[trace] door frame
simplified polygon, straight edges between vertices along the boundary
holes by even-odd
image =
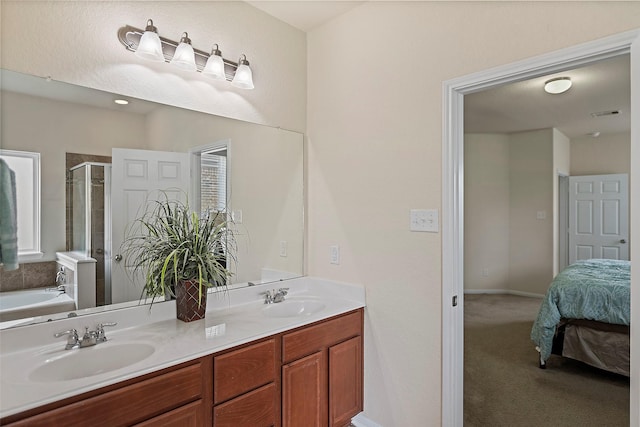
[[[464,318],[464,233],[464,156],[463,146],[464,138],[464,96],[473,93],[508,83],[512,83],[584,66],[601,60],[631,53],[631,81],[640,81],[640,30],[633,30],[597,40],[443,82],[442,199],[443,220],[442,237],[442,425],[449,427],[463,426],[463,381],[464,362],[463,358]],[[635,362],[631,365],[631,402],[640,400],[639,374],[640,368]],[[640,124],[632,122],[631,133],[631,164],[640,154],[635,152],[640,146]],[[632,84],[631,93],[632,111],[640,104],[640,88]],[[640,408],[630,404],[631,426],[640,423]],[[640,328],[631,328],[632,342],[640,341]],[[638,352],[638,346],[632,345],[632,361]],[[635,211],[635,201],[630,193],[631,212]],[[640,301],[632,291],[632,313],[635,301]],[[632,227],[632,236],[640,234],[638,227]],[[632,286],[640,281],[632,276]]]
[[[558,266],[557,270],[554,270],[554,277],[568,265],[569,253],[568,241],[569,223],[569,174],[562,172],[557,172],[558,178],[558,221],[557,225],[558,231],[558,257],[557,262]]]

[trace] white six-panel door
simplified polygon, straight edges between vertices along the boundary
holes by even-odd
[[[570,187],[569,202],[569,264],[577,260],[595,258],[629,260],[628,230],[629,226],[628,185],[628,174],[611,174],[609,175],[575,176],[569,178]]]
[[[143,208],[150,197],[160,196],[160,191],[164,192],[172,198],[184,201],[188,192],[190,178],[188,153],[183,153],[125,149],[112,149],[112,205],[113,217],[112,221],[113,249],[114,256],[112,260],[112,303],[118,303],[128,301],[136,301],[140,298],[142,289],[140,283],[133,284],[131,272],[126,271],[126,260],[120,260],[119,249],[125,236],[126,227],[139,217]]]

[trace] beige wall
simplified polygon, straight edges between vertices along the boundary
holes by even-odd
[[[553,129],[546,129],[538,131],[510,134],[510,170],[509,175],[510,185],[509,262],[509,277],[511,290],[544,294],[552,278],[553,258],[553,186]],[[537,216],[543,214],[542,219]]]
[[[19,150],[41,152],[41,249],[44,254],[42,261],[55,260],[55,251],[65,251],[65,169],[65,152],[111,156],[111,147],[116,146],[130,148],[147,148],[145,116],[108,110],[7,92],[2,92],[2,111],[1,148]]]
[[[306,127],[306,38],[304,33],[240,1],[41,1],[1,0],[1,64],[3,68],[94,88],[253,122],[303,131]],[[245,53],[253,71],[255,89],[250,91],[234,88],[227,82],[214,81],[200,74],[178,70],[166,63],[156,63],[139,59],[117,40],[118,28],[128,25],[144,29],[148,18],[152,18],[161,36],[177,41],[183,32],[187,31],[194,47],[208,52],[217,42],[225,58],[235,61]]]
[[[242,209],[243,223],[236,226],[237,266],[234,270],[233,282],[254,281],[261,277],[262,267],[298,275],[302,274],[304,225],[302,220],[303,194],[303,135],[295,132],[204,114],[199,114],[184,109],[165,108],[154,111],[149,119],[148,134],[150,149],[187,152],[192,148],[227,140],[229,144],[229,172],[232,191],[228,195],[230,210]],[[287,242],[287,257],[281,257],[279,251],[281,241]]]
[[[465,291],[482,290],[509,290],[509,165],[509,134],[465,134],[464,149],[465,173],[464,202],[465,210],[470,213],[464,217],[464,258],[465,262],[464,275],[464,283]]]
[[[309,132],[309,273],[325,277],[364,284],[367,288],[365,352],[365,415],[386,427],[440,425],[441,408],[441,234],[408,232],[409,208],[441,206],[442,81],[637,27],[640,20],[640,2],[367,2],[308,34],[306,47],[304,34],[239,2],[12,2],[2,1],[2,67],[189,108]],[[197,48],[217,41],[230,59],[245,51],[255,70],[256,91],[248,92],[231,89],[155,65],[138,61],[115,40],[116,29],[125,24],[139,25],[151,16],[164,36],[189,31]],[[341,265],[328,263],[328,245],[341,244]],[[640,164],[638,149],[631,156]]]
[[[629,131],[624,133],[604,134],[597,138],[586,136],[571,139],[571,175],[591,175],[621,173],[630,173],[630,153],[631,139]]]
[[[555,273],[557,266],[558,172],[569,173],[569,139],[555,128],[537,131],[508,134],[465,134],[465,227],[464,231],[465,291],[501,291],[543,295],[551,281],[540,272],[550,270]],[[538,212],[545,212],[545,219],[537,219]],[[553,242],[548,242],[549,232]]]
[[[442,81],[637,27],[640,20],[640,2],[367,2],[308,34],[309,240],[309,272],[314,275],[366,284],[368,302],[365,343],[365,414],[384,426],[435,426],[441,423],[441,234],[413,233],[407,229],[410,208],[441,208]],[[328,247],[333,244],[341,245],[342,264],[329,264]]]
[[[553,181],[552,186],[553,191],[552,196],[553,207],[552,210],[553,244],[552,248],[553,254],[553,277],[558,274],[560,262],[559,261],[560,254],[559,245],[560,236],[559,221],[559,212],[560,208],[559,195],[559,174],[564,176],[569,175],[571,156],[571,150],[570,139],[557,129],[553,129],[553,150],[552,159],[553,167],[551,172]]]

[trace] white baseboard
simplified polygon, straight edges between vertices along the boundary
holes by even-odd
[[[466,294],[504,294],[520,296],[538,298],[544,298],[544,295],[542,294],[533,293],[520,291],[503,289],[465,289],[464,292]]]
[[[353,426],[358,427],[384,427],[381,425],[376,423],[365,417],[363,412],[361,412],[353,418],[352,418],[351,422]]]

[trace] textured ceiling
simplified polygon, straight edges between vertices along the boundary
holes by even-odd
[[[309,0],[297,1],[266,1],[259,0],[255,1],[247,1],[247,3],[303,31],[307,32],[320,25],[338,16],[365,2],[363,1],[340,0],[326,1]]]
[[[465,132],[482,133],[508,133],[555,127],[569,137],[574,138],[597,132],[603,134],[630,131],[630,69],[629,56],[625,55],[580,68],[507,85],[465,96]],[[247,3],[303,31],[309,31],[365,2],[363,1],[258,1],[247,1]],[[549,95],[542,90],[545,80],[560,76],[570,76],[574,85],[568,92],[558,95]],[[594,117],[590,113],[619,109],[620,113],[614,116]]]
[[[598,131],[602,134],[630,131],[630,68],[629,55],[623,55],[580,68],[507,85],[465,96],[465,132],[478,133],[507,133],[547,128],[556,128],[572,139]],[[543,89],[544,82],[551,78],[561,76],[570,76],[574,85],[567,92],[557,95],[546,94]],[[590,113],[620,109],[620,114],[612,116],[594,117]]]

